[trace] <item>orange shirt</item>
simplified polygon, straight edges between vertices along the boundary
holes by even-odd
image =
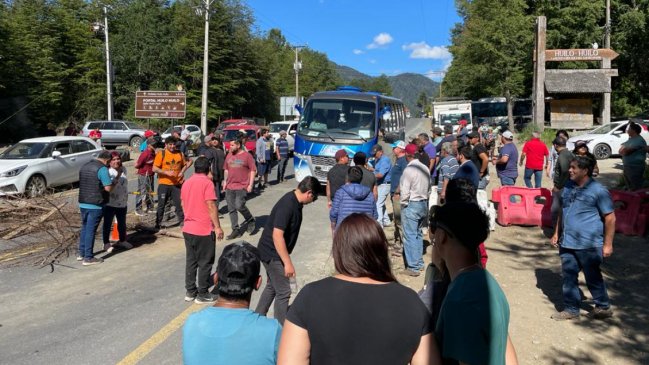
[[[179,151],[171,152],[165,149],[161,151],[156,154],[154,162],[154,166],[161,169],[166,172],[171,171],[178,173],[182,170],[185,165],[184,156]],[[175,177],[171,177],[164,175],[158,174],[158,181],[159,185],[180,185],[181,177],[179,176]],[[164,153],[164,159],[163,156],[163,151]]]

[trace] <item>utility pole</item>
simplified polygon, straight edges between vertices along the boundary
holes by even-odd
[[[295,74],[295,103],[300,105],[299,88],[299,73],[302,68],[302,64],[299,60],[298,56],[299,50],[305,47],[307,47],[303,45],[296,45],[298,46],[294,46],[295,56],[294,66]]]
[[[209,40],[209,30],[210,6],[214,0],[202,0],[201,5],[195,8],[196,13],[200,16],[204,14],[204,19],[205,23],[204,30],[204,46],[203,69],[202,95],[201,108],[201,123],[200,127],[204,134],[207,135],[207,105],[208,83],[208,62]]]
[[[601,111],[601,119],[602,124],[609,124],[611,117],[611,93],[603,93],[603,101]],[[604,39],[604,49],[610,49],[611,21],[611,17],[610,10],[611,4],[610,0],[606,0],[606,21]],[[603,58],[601,62],[601,69],[611,69],[611,58]]]
[[[104,16],[104,28],[105,42],[106,64],[107,86],[107,120],[110,121],[112,120],[113,109],[112,96],[112,76],[111,78],[112,70],[110,58],[109,39],[108,23],[107,16],[108,9],[106,5],[103,6]]]

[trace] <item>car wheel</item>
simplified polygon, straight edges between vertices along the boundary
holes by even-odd
[[[25,188],[25,192],[27,196],[31,198],[41,196],[46,192],[47,186],[46,182],[44,177],[40,175],[33,175],[28,181]]]
[[[135,149],[139,149],[140,145],[143,141],[143,138],[139,136],[134,136],[130,139],[129,144],[130,146]]]
[[[600,160],[609,158],[611,155],[611,149],[607,144],[601,143],[595,146],[593,150],[593,155],[594,155],[596,159]]]

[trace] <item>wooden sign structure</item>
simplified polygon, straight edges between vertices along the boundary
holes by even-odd
[[[534,60],[533,113],[533,121],[542,131],[544,127],[545,105],[545,93],[570,94],[603,94],[601,116],[603,125],[610,123],[610,107],[611,77],[617,76],[617,69],[610,69],[611,61],[619,55],[614,50],[607,48],[599,49],[595,47],[587,49],[558,49],[546,50],[546,36],[547,24],[545,16],[539,16],[536,23],[537,27],[535,42]],[[601,61],[601,69],[546,70],[545,62],[568,62],[571,61]],[[574,127],[581,128],[585,126],[584,122],[580,116],[580,123]],[[609,46],[608,38],[605,46]],[[592,122],[592,113],[590,118]]]

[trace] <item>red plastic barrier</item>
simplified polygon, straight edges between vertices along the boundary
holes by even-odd
[[[545,188],[530,188],[510,186],[506,186],[492,190],[492,200],[499,203],[497,213],[497,220],[500,225],[506,225],[546,226],[551,226],[551,215],[550,211],[552,202],[552,196],[551,191]]]
[[[634,236],[643,236],[646,232],[649,221],[649,189],[634,191],[635,192],[616,190],[609,190],[615,207],[616,225],[616,232]]]

